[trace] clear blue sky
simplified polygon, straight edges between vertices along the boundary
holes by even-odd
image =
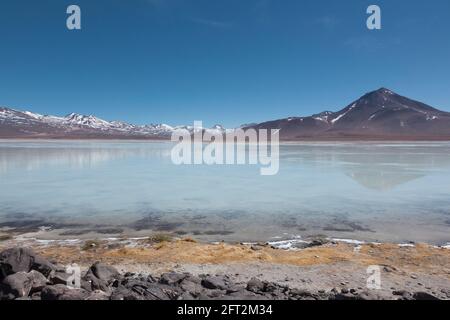
[[[364,93],[383,86],[450,112],[450,0],[417,1],[341,0],[42,0],[9,0],[0,3],[0,105],[28,109],[39,113],[62,115],[72,112],[91,114],[110,120],[122,120],[140,124],[158,122],[173,124],[188,124],[201,119],[208,126],[218,123],[231,127],[241,124],[298,115],[307,115],[327,109],[338,110]],[[366,7],[371,4],[381,5],[383,30],[370,32],[366,27]],[[82,31],[66,30],[66,9],[69,4],[79,4],[82,10]]]

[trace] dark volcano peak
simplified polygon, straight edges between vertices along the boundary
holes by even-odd
[[[286,140],[319,139],[362,139],[419,140],[441,140],[450,139],[450,113],[444,112],[418,101],[413,100],[398,94],[385,87],[367,93],[337,112],[322,112],[308,117],[283,119],[264,123],[257,125],[258,128],[280,128],[281,138]]]
[[[374,91],[369,92],[360,98],[361,99],[371,99],[382,98],[396,97],[400,96],[393,91],[387,88],[383,87],[379,89]]]
[[[381,94],[396,94],[391,90],[387,88],[383,87],[379,89],[373,92],[375,92]]]

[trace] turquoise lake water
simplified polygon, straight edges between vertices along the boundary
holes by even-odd
[[[99,230],[106,235],[122,234],[141,235],[157,232],[167,232],[190,235],[213,241],[263,241],[274,239],[325,235],[336,238],[396,242],[419,241],[439,244],[450,242],[450,143],[317,143],[285,144],[280,146],[280,172],[273,176],[261,176],[258,165],[235,165],[221,166],[193,165],[177,166],[172,163],[170,155],[172,144],[168,142],[65,141],[0,141],[0,224],[1,228],[28,231],[39,226],[52,228],[54,232],[47,235],[73,238],[87,230]]]

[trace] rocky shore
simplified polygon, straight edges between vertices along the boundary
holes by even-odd
[[[197,275],[185,272],[167,272],[160,275],[129,272],[121,273],[113,266],[100,262],[96,262],[80,273],[77,287],[76,273],[67,273],[67,267],[55,261],[36,254],[33,250],[25,248],[11,248],[0,252],[0,300],[158,300],[242,300],[375,300],[379,299],[428,300],[450,299],[450,290],[443,289],[433,295],[424,291],[393,290],[390,297],[378,294],[377,290],[369,290],[365,288],[341,287],[328,290],[311,290],[303,288],[294,288],[289,286],[289,282],[283,285],[277,282],[263,281],[255,277],[245,282],[239,281],[232,275],[201,274]]]

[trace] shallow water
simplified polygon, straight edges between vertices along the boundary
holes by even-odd
[[[396,242],[419,241],[439,244],[450,242],[450,143],[317,143],[287,144],[280,147],[280,170],[276,176],[261,176],[257,165],[201,166],[175,166],[170,159],[171,143],[162,142],[72,141],[0,141],[0,226],[22,232],[34,231],[45,225],[54,230],[39,233],[41,237],[60,237],[73,238],[96,233],[102,235],[144,235],[156,232],[171,232],[190,235],[206,240],[249,241],[261,241],[311,236],[320,234],[337,238]]]

